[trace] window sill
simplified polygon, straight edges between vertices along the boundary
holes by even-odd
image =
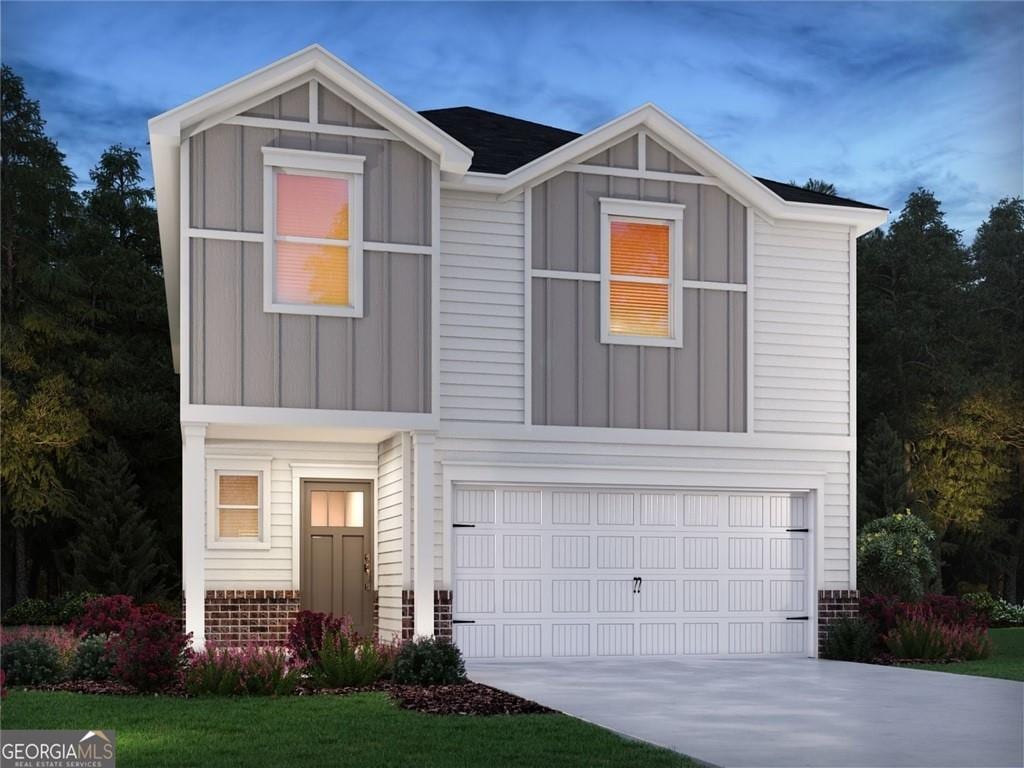
[[[683,343],[681,339],[667,338],[639,337],[617,336],[604,334],[601,339],[602,344],[617,346],[669,348],[683,348]]]
[[[206,550],[212,550],[229,551],[233,550],[248,551],[264,551],[272,549],[269,541],[248,541],[208,540],[206,544]]]
[[[363,318],[362,308],[357,306],[302,305],[271,303],[264,306],[264,311],[268,313],[334,317]]]

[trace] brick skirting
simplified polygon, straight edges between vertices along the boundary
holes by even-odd
[[[240,646],[251,643],[262,645],[282,645],[286,643],[289,623],[300,609],[299,590],[208,590],[206,594],[205,617],[207,644]]]
[[[434,590],[434,636],[453,640],[452,621],[452,592],[448,590]],[[414,592],[410,590],[402,590],[402,626],[400,640],[404,641],[414,638],[415,614],[415,599]]]
[[[830,627],[843,618],[853,618],[859,614],[859,594],[857,590],[819,590],[818,595],[818,641],[819,653],[823,647]]]

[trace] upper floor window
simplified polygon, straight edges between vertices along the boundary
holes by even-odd
[[[320,152],[264,147],[264,288],[265,310],[272,312],[358,317],[362,315],[362,187],[363,157]]]
[[[683,205],[601,198],[601,334],[603,343],[682,347],[682,237]]]

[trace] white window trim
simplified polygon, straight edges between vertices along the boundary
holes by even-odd
[[[608,344],[681,348],[683,344],[683,217],[685,205],[677,204],[605,198],[600,198],[601,256],[600,288],[601,310],[601,343]],[[669,279],[615,276],[613,281],[668,284],[669,288],[669,337],[627,336],[612,333],[610,329],[610,283],[612,279],[610,265],[610,250],[611,244],[610,225],[612,218],[667,222],[670,227]]]
[[[321,316],[363,317],[363,218],[362,209],[364,157],[360,156],[265,146],[262,150],[264,161],[263,191],[264,195],[264,257],[263,261],[264,293],[264,310],[269,313],[295,314]],[[345,179],[349,184],[349,237],[348,241],[276,235],[276,175],[283,172],[300,175],[325,176]],[[277,240],[291,242],[348,247],[349,283],[349,304],[344,306],[281,303],[274,300],[274,272],[275,244]]]
[[[271,459],[249,459],[221,457],[207,459],[206,506],[207,537],[206,546],[208,550],[269,550],[271,546],[269,485],[271,479]],[[219,539],[218,534],[218,478],[220,474],[256,475],[259,479],[259,496],[258,503],[259,535],[252,539]]]

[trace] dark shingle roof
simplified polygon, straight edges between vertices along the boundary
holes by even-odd
[[[579,137],[578,133],[467,106],[428,110],[419,113],[425,118],[474,152],[471,171],[499,174],[506,174]],[[812,191],[793,185],[755,176],[758,181],[786,201],[883,210],[884,208],[833,195]]]

